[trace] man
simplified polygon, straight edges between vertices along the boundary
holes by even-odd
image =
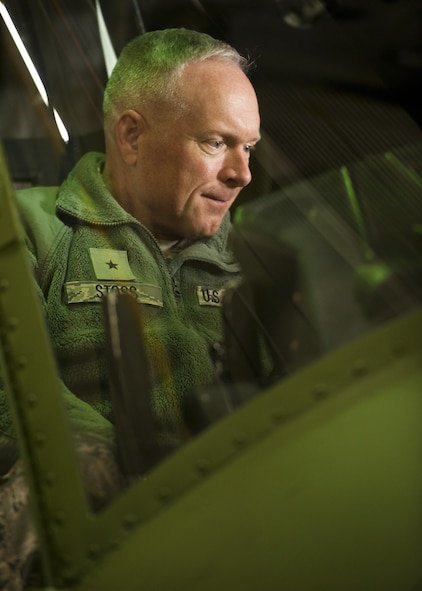
[[[142,307],[145,324],[145,344],[152,370],[152,408],[162,444],[170,450],[182,442],[184,435],[181,401],[188,391],[210,385],[215,378],[209,352],[211,345],[222,340],[221,299],[228,282],[239,277],[239,268],[227,247],[230,224],[228,211],[242,188],[250,182],[249,157],[259,138],[259,114],[256,95],[246,74],[247,62],[230,46],[201,33],[182,29],[154,31],[132,40],[123,50],[104,92],[105,156],[95,153],[86,154],[58,189],[37,188],[21,192],[18,197],[35,274],[45,305],[47,321],[63,384],[63,391],[90,493],[101,503],[104,488],[112,495],[119,486],[111,446],[113,431],[101,301],[110,289],[132,292]],[[1,424],[3,473],[17,459],[10,422],[5,418]],[[7,504],[14,482],[22,482],[17,472],[3,487],[3,504]],[[12,575],[16,577],[26,558],[25,552],[19,553]],[[6,543],[3,562],[9,564],[13,555]],[[8,416],[3,396],[2,417]],[[98,466],[99,455],[104,463]]]

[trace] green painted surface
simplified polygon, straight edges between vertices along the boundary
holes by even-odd
[[[16,427],[27,468],[49,584],[53,587],[93,591],[149,589],[178,591],[222,589],[355,590],[411,590],[422,577],[419,557],[421,545],[422,451],[420,428],[422,413],[422,310],[400,318],[293,374],[186,445],[122,495],[102,515],[89,514],[57,382],[56,372],[24,249],[23,235],[13,209],[13,196],[4,171],[0,212],[0,272],[3,289],[0,295],[1,344]]]
[[[420,555],[422,544],[422,446],[420,425],[422,414],[421,352],[364,378],[252,443],[209,477],[173,502],[151,521],[136,530],[118,550],[103,559],[77,590],[123,589],[127,591],[138,589],[204,591],[219,589],[368,590],[412,589],[422,578]],[[216,442],[217,430],[206,435],[210,456]],[[254,403],[244,413],[254,416]],[[278,394],[283,399],[283,387]]]

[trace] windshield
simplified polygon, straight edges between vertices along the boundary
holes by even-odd
[[[230,245],[242,267],[244,277],[224,288],[221,340],[212,343],[208,352],[214,371],[212,379],[184,392],[184,406],[170,399],[169,404],[189,425],[182,435],[168,422],[164,448],[148,448],[150,460],[127,470],[142,474],[215,422],[287,376],[421,304],[422,246],[422,169],[420,68],[421,60],[420,38],[413,12],[400,2],[333,10],[332,3],[157,2],[75,2],[64,4],[1,2],[2,81],[0,133],[14,190],[61,185],[81,158],[89,152],[104,152],[102,97],[106,81],[123,46],[134,36],[158,28],[185,26],[219,36],[253,59],[250,75],[260,103],[263,137],[251,156],[252,182],[233,205]],[[161,288],[126,277],[113,282],[108,278],[95,282],[66,271],[58,298],[74,316],[59,315],[52,343],[66,392],[83,400],[101,416],[101,434],[117,421],[120,435],[133,457],[133,431],[141,414],[149,447],[161,407],[131,406],[136,392],[153,389],[148,374],[149,357],[143,346],[151,341],[160,360],[161,381],[171,383],[171,362],[157,351],[162,334],[155,342],[148,329],[159,318],[163,308]],[[129,280],[146,315],[142,321],[117,301],[100,310],[98,294],[130,290]],[[62,263],[37,276],[49,314],[54,286],[53,276]],[[220,305],[221,284],[205,286],[200,304]],[[83,238],[61,243],[61,248],[75,248],[65,265],[76,265],[79,249],[88,248]],[[108,251],[110,269],[117,266],[111,257],[126,250],[121,244]],[[98,243],[88,252],[95,271]],[[101,313],[102,325],[90,334],[91,323]],[[91,343],[84,354],[77,349],[79,341]],[[115,409],[106,395],[112,383]],[[129,409],[116,409],[123,397]],[[88,388],[89,379],[96,383],[95,394]],[[127,255],[122,254],[118,264],[127,265]],[[60,221],[69,226],[68,210]],[[32,264],[41,251],[31,250]],[[89,309],[88,321],[77,315]],[[124,428],[129,415],[135,424]],[[99,333],[107,344],[98,344]],[[79,333],[71,333],[79,322]],[[40,272],[40,260],[33,267]]]

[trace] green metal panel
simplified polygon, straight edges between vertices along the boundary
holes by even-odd
[[[0,326],[2,359],[21,448],[26,465],[49,584],[84,591],[99,589],[209,590],[218,588],[271,589],[411,589],[422,577],[420,562],[422,477],[421,473],[422,309],[397,320],[297,372],[193,440],[125,492],[101,514],[90,515],[58,387],[55,365],[24,249],[23,236],[14,207],[10,184],[3,166],[0,195]]]
[[[422,431],[422,350],[412,353],[405,328],[412,332],[409,319],[362,341],[286,381],[215,427],[160,468],[150,478],[162,487],[167,479],[167,506],[153,519],[139,526],[121,547],[106,556],[82,583],[76,586],[77,591],[123,588],[128,591],[137,589],[211,591],[217,589],[259,589],[379,591],[413,589],[422,579],[421,551],[422,547]],[[310,404],[302,413],[293,399],[305,400],[324,373],[327,386],[327,398]],[[361,364],[353,366],[357,354],[368,352],[369,346],[375,354],[390,347],[389,362],[380,367],[369,358],[366,373]],[[180,496],[181,482],[189,477],[195,484]],[[398,357],[392,351],[400,343],[409,352]],[[139,505],[144,502],[146,490],[137,486]],[[421,313],[412,318],[421,335]],[[338,389],[335,384],[342,375],[345,381]]]
[[[3,152],[0,151],[0,347],[2,376],[4,380],[10,404],[21,455],[25,462],[32,498],[36,500],[34,510],[39,534],[42,540],[43,559],[48,581],[60,578],[61,571],[68,568],[70,559],[77,565],[80,546],[78,538],[88,517],[87,503],[60,393],[58,376],[42,311],[26,252],[23,229],[19,221]]]

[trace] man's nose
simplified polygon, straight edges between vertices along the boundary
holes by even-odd
[[[242,149],[227,154],[219,176],[221,181],[233,187],[244,187],[250,183],[252,178],[249,163],[249,153]]]

